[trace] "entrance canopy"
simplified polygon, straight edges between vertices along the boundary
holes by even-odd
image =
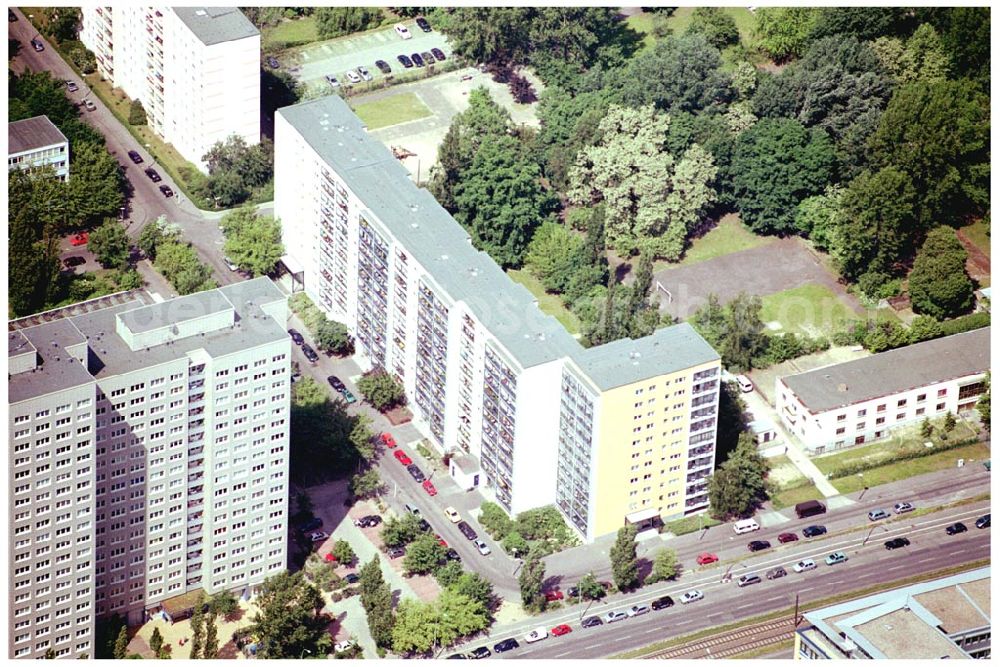
[[[647,522],[659,517],[659,511],[655,508],[649,508],[642,510],[626,515],[626,523],[631,524],[639,524]]]

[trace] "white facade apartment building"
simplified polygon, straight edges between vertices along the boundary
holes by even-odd
[[[252,145],[260,141],[260,32],[236,7],[154,7],[123,5],[111,7],[83,7],[80,40],[95,53],[100,74],[133,99],[141,101],[146,111],[150,128],[172,145],[188,160],[204,170],[203,157],[212,145],[236,134]]]
[[[34,317],[17,321],[9,336],[11,473],[11,657],[41,657],[50,646],[58,656],[93,655],[93,619],[117,613],[133,624],[142,622],[167,599],[198,589],[252,594],[264,578],[286,569],[290,344],[284,327],[287,317],[286,297],[266,278],[262,278],[159,303],[130,296],[118,303],[88,302],[80,313],[37,324]]]
[[[974,409],[979,397],[985,390],[985,375],[990,367],[990,327],[927,341],[884,352],[865,358],[776,379],[776,407],[786,427],[798,436],[811,452],[816,454],[884,439],[896,427],[951,413],[964,413]]]
[[[356,335],[358,349],[372,365],[383,367],[402,381],[418,424],[441,451],[462,451],[476,458],[482,471],[471,471],[507,511],[513,513],[556,502],[563,383],[568,359],[595,377],[622,362],[632,363],[625,345],[617,355],[596,355],[584,349],[555,319],[542,313],[528,290],[512,282],[488,255],[474,249],[468,235],[427,191],[414,186],[405,170],[383,145],[369,137],[356,116],[339,97],[333,96],[282,109],[275,116],[275,203],[287,249],[302,268],[306,292],[329,317],[344,322]],[[671,357],[693,367],[703,362],[718,367],[718,355],[695,333]],[[708,506],[704,488],[693,489],[670,513],[678,515]],[[666,371],[651,359],[638,374],[652,377]],[[586,518],[573,523],[587,540],[595,537]],[[597,395],[617,382],[610,377],[590,388]],[[699,444],[714,457],[714,417],[710,441]],[[588,438],[596,437],[602,424],[594,420]],[[593,505],[598,499],[590,492],[583,504]]]
[[[8,123],[8,170],[20,169],[29,170],[44,167],[52,167],[60,181],[67,181],[69,177],[69,147],[67,138],[45,115]]]

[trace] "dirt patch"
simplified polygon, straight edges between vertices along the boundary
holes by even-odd
[[[978,283],[982,283],[984,278],[988,279],[990,276],[990,259],[979,247],[974,244],[962,230],[957,230],[957,236],[959,240],[968,253],[968,258],[966,264],[966,269],[971,278]]]
[[[408,423],[412,420],[412,412],[404,407],[397,407],[384,413],[385,416],[392,426],[397,426]]]

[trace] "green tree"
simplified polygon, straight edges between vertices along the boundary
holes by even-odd
[[[175,238],[168,238],[160,241],[156,249],[156,258],[154,265],[174,287],[180,295],[184,295],[217,287],[211,276],[211,270],[205,265],[201,263],[195,251],[190,245]]]
[[[217,206],[225,208],[239,205],[246,201],[255,188],[261,188],[270,181],[273,175],[273,144],[268,138],[254,145],[247,144],[243,138],[235,134],[223,141],[216,142],[202,158],[208,168],[209,176],[199,188],[199,193],[207,199],[214,200]]]
[[[383,14],[380,8],[372,7],[317,7],[314,12],[317,33],[321,41],[377,27],[383,22]]]
[[[665,548],[657,551],[650,576],[646,579],[645,583],[650,584],[662,581],[672,580],[678,576],[680,569],[680,564],[676,553],[673,549]]]
[[[597,579],[593,572],[589,572],[582,578],[578,584],[579,593],[581,598],[585,600],[599,600],[606,596],[607,592],[603,585]]]
[[[768,496],[767,476],[769,469],[768,461],[760,455],[751,433],[742,433],[737,446],[730,454],[726,460],[709,478],[708,494],[712,515],[718,518],[743,517],[751,515]]]
[[[877,39],[871,46],[885,70],[898,84],[906,84],[918,81],[942,81],[948,78],[950,66],[950,58],[936,30],[929,24],[922,24],[905,43],[896,38],[884,37]]]
[[[161,216],[156,220],[147,224],[141,232],[137,241],[137,245],[141,252],[151,261],[155,261],[157,246],[170,234],[167,230],[167,225],[165,217]]]
[[[737,138],[732,162],[734,194],[743,222],[756,233],[787,233],[795,230],[795,214],[798,204],[807,197],[819,194],[830,183],[835,161],[832,143],[820,129],[808,130],[796,121],[788,119],[763,119]]]
[[[715,348],[720,351],[724,364],[739,371],[750,370],[753,360],[763,350],[766,342],[763,323],[760,317],[762,302],[759,296],[741,293],[725,305],[724,312],[720,312],[721,307],[715,295],[710,295],[708,304],[697,312],[692,323]]]
[[[843,188],[837,185],[827,187],[823,194],[807,197],[799,203],[795,215],[795,227],[798,232],[811,240],[818,249],[828,251],[831,245],[833,232],[843,193]]]
[[[84,143],[73,146],[70,163],[71,177],[68,182],[68,195],[75,214],[79,220],[92,222],[107,217],[117,217],[124,202],[123,192],[125,180],[121,166],[103,145],[92,143]]]
[[[910,338],[914,343],[941,337],[944,333],[940,322],[931,316],[922,315],[918,315],[910,322]]]
[[[140,100],[133,100],[130,105],[130,108],[128,122],[130,126],[143,126],[147,124],[147,116],[144,108]]]
[[[633,524],[628,524],[618,530],[616,541],[612,547],[609,554],[614,582],[619,591],[631,591],[639,585],[638,564],[635,539],[638,533],[637,527]]]
[[[122,659],[127,656],[129,639],[128,636],[127,627],[123,626],[120,630],[114,645],[114,659]]]
[[[564,292],[573,276],[583,239],[569,231],[566,226],[552,221],[546,221],[537,229],[527,249],[524,261],[525,265],[542,283],[548,292]]]
[[[988,371],[985,378],[985,390],[980,396],[977,403],[977,409],[983,428],[989,433],[991,430],[991,423],[990,419],[991,413],[991,373]]]
[[[163,638],[158,627],[155,627],[149,641],[149,646],[153,653],[158,657],[163,646]]]
[[[934,429],[933,425],[928,417],[924,417],[926,418],[921,422],[920,431],[921,437],[926,438],[930,438],[933,433]]]
[[[945,434],[949,434],[953,431],[957,423],[955,416],[954,416],[950,410],[945,415],[942,427]]]
[[[486,628],[489,623],[488,613],[479,602],[450,589],[444,589],[435,601],[428,604],[407,599],[400,602],[395,626],[393,630],[393,650],[399,654],[425,653],[435,646],[445,647],[451,645],[457,638],[478,632]]]
[[[761,7],[754,12],[755,22],[754,34],[757,44],[766,51],[777,61],[783,61],[803,54],[808,43],[810,34],[819,17],[816,9],[801,7]]]
[[[482,605],[485,610],[489,611],[495,603],[495,598],[493,585],[479,573],[465,572],[450,586],[456,592],[466,596]]]
[[[381,648],[389,648],[392,644],[392,635],[395,619],[392,609],[392,592],[388,584],[384,581],[378,556],[373,556],[372,560],[363,567],[360,572],[361,601],[366,613],[370,633],[377,646]]]
[[[606,285],[609,277],[604,221],[604,207],[593,208],[587,217],[585,237],[575,252],[572,272],[564,290],[566,302],[571,303],[588,293],[596,286]]]
[[[88,249],[92,251],[97,259],[105,268],[120,269],[128,266],[130,249],[129,240],[121,224],[115,219],[109,218],[99,227],[89,234]]]
[[[904,7],[825,7],[817,9],[817,14],[809,37],[816,39],[837,35],[842,36],[852,36],[860,40],[870,40],[886,35],[901,34],[910,28],[910,13]]]
[[[220,591],[210,596],[208,601],[209,609],[216,615],[224,618],[233,616],[239,609],[239,604],[235,595],[230,591]]]
[[[272,274],[285,251],[281,238],[281,225],[277,219],[258,215],[253,207],[243,207],[225,215],[220,224],[225,237],[224,252],[239,268],[249,272],[254,276]]]
[[[369,403],[379,411],[386,411],[398,405],[405,403],[405,396],[404,389],[398,381],[384,369],[377,368],[364,374],[357,384],[358,389]]]
[[[480,514],[478,520],[483,527],[494,539],[501,540],[514,529],[514,522],[510,517],[498,504],[488,501],[484,501],[480,507]]]
[[[351,494],[358,498],[366,498],[378,495],[385,489],[385,483],[382,479],[376,467],[371,467],[363,472],[355,474],[351,479],[350,486]]]
[[[501,540],[501,544],[505,551],[510,554],[523,556],[527,554],[530,546],[520,532],[514,530],[509,533]]]
[[[953,229],[941,226],[934,229],[929,233],[915,259],[909,278],[909,290],[914,311],[926,314],[940,320],[954,317],[967,312],[971,309],[974,301],[974,287],[965,270],[965,264],[968,256],[967,252],[957,238]]]
[[[897,88],[870,142],[872,161],[879,166],[890,165],[909,176],[916,192],[915,216],[921,229],[928,229],[937,224],[960,226],[971,216],[984,212],[989,203],[989,99],[967,81],[919,81]]]
[[[66,41],[75,39],[81,18],[81,13],[78,8],[68,7],[59,7],[57,8],[50,8],[42,10],[46,17],[45,33],[54,38],[60,43]]]
[[[349,542],[345,540],[337,540],[334,544],[331,552],[340,564],[349,565],[355,561],[357,557]]]
[[[911,343],[910,334],[904,327],[894,320],[880,321],[868,331],[863,340],[863,346],[870,351],[876,353],[904,346]]]
[[[29,174],[19,169],[9,172],[8,189],[8,265],[9,305],[14,315],[24,315],[43,310],[56,289],[60,269],[58,239],[58,228],[64,223],[65,193],[64,185],[42,171]]]
[[[205,617],[205,636],[201,658],[211,660],[217,659],[219,650],[218,629],[216,623],[216,615],[211,609]]]
[[[951,72],[960,72],[978,84],[984,92],[989,91],[990,71],[990,7],[923,7],[916,10],[917,16],[933,25],[941,35],[941,40],[944,48],[951,58]]]
[[[384,544],[389,547],[396,547],[403,546],[410,543],[420,534],[419,520],[415,515],[407,514],[400,518],[394,517],[390,517],[385,520],[381,532],[381,537]]]
[[[257,604],[259,610],[255,615],[248,629],[258,638],[261,647],[258,656],[267,659],[299,659],[307,649],[312,656],[327,655],[332,647],[332,641],[327,629],[330,619],[323,612],[324,601],[319,591],[305,581],[301,572],[292,573],[282,572],[266,579],[258,591]]]
[[[346,326],[339,322],[324,319],[316,327],[313,334],[317,346],[321,351],[328,352],[341,356],[354,353],[354,341]]]
[[[459,580],[463,573],[463,568],[460,562],[454,561],[449,561],[434,572],[434,576],[439,585],[443,588],[449,588]]]
[[[546,600],[542,589],[545,577],[545,564],[538,556],[531,556],[525,562],[519,576],[519,582],[522,604],[526,609],[534,611],[543,611],[546,605]]]
[[[549,87],[540,95],[537,114],[542,126],[535,140],[535,146],[540,155],[539,160],[546,176],[556,191],[565,192],[569,185],[569,172],[575,161],[577,155],[583,147],[593,144],[598,138],[598,127],[606,112],[614,93],[614,88],[605,88],[602,81],[595,83],[597,90],[583,90],[572,93],[560,87]]]
[[[455,219],[469,230],[477,248],[486,252],[502,267],[517,267],[522,264],[527,247],[536,227],[554,209],[555,199],[542,188],[540,181],[541,173],[538,165],[527,153],[519,140],[511,136],[501,135],[482,145],[469,166],[462,173],[462,179],[455,189]]]
[[[706,41],[714,47],[721,50],[727,46],[738,43],[740,38],[736,23],[731,14],[727,13],[725,9],[720,7],[698,7],[693,10],[690,23],[687,29],[689,33],[699,34],[705,37]]]
[[[403,563],[404,571],[408,574],[424,574],[434,571],[445,559],[445,547],[441,546],[436,538],[430,534],[421,534],[408,546]]]
[[[191,660],[201,658],[204,645],[205,629],[204,600],[203,596],[199,593],[193,605],[193,612],[191,618],[191,624],[192,636],[189,656]]]
[[[715,198],[709,183],[717,175],[711,156],[698,145],[693,145],[677,160],[666,151],[665,139],[670,123],[669,117],[659,113],[651,106],[634,109],[612,106],[600,124],[601,144],[583,149],[570,175],[572,187],[568,194],[571,201],[581,206],[604,202],[607,240],[620,254],[629,254],[641,247],[654,255],[676,260],[683,251],[689,231],[699,222],[706,206]]]

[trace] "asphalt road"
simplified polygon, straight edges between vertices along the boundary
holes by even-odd
[[[869,530],[858,529],[846,535],[786,544],[755,556],[734,569],[731,583],[720,582],[724,569],[716,567],[685,574],[678,581],[645,589],[631,596],[585,606],[576,605],[504,627],[495,627],[487,640],[480,638],[457,648],[460,653],[484,644],[490,648],[501,639],[516,637],[521,648],[494,657],[513,658],[601,658],[642,647],[658,641],[793,606],[797,594],[803,603],[990,556],[990,529],[975,529],[974,520],[990,510],[986,501],[926,515],[878,531],[865,543]],[[695,588],[704,592],[705,599],[686,605],[679,605],[615,623],[586,629],[579,624],[584,615],[602,615],[612,610],[624,610],[636,603],[646,604],[667,593],[677,601],[684,592]],[[761,574],[780,564],[790,573],[785,577],[740,589],[735,583],[740,575],[752,572]],[[552,637],[529,646],[522,638],[535,627],[551,628],[561,623],[571,624],[572,632],[564,637]],[[882,545],[888,538],[906,535],[912,545],[891,552]],[[803,558],[814,558],[818,569],[797,574],[790,567]],[[970,532],[948,537],[943,528],[957,520],[966,523]],[[830,567],[821,560],[834,551],[843,551],[850,560]]]
[[[229,270],[224,262],[221,249],[223,237],[218,225],[219,215],[200,211],[183,195],[164,169],[154,162],[151,155],[131,135],[92,91],[85,81],[81,80],[50,44],[36,32],[32,24],[18,9],[14,9],[20,20],[9,23],[9,37],[20,41],[21,50],[10,66],[18,73],[28,70],[33,72],[48,71],[58,80],[74,80],[80,88],[76,93],[65,92],[69,99],[79,107],[82,119],[102,133],[106,140],[108,150],[120,163],[133,190],[127,201],[125,223],[129,236],[136,239],[144,226],[160,216],[165,216],[168,221],[179,225],[186,240],[190,241],[204,262],[210,266],[219,285],[242,281],[242,276]],[[146,167],[154,167],[163,179],[154,184],[144,173]],[[128,150],[137,150],[145,161],[137,166],[128,157]],[[35,52],[29,43],[32,38],[40,39],[46,46],[43,52]],[[175,193],[175,197],[165,198],[158,188],[161,184],[167,184]],[[98,108],[91,112],[86,111],[83,102],[89,99]]]

